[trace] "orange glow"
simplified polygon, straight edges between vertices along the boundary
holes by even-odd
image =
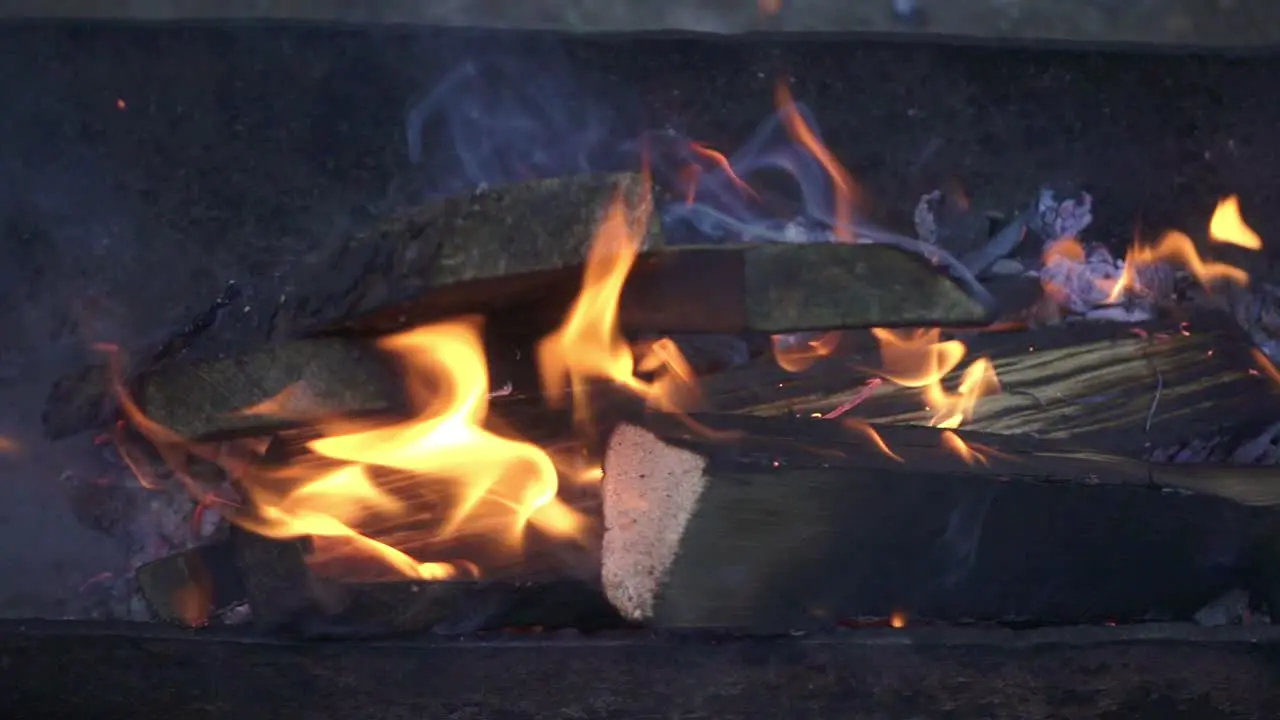
[[[758,7],[761,14],[765,16],[771,16],[776,14],[780,11],[783,0],[758,0]]]
[[[645,400],[649,406],[662,411],[675,412],[697,397],[697,390],[692,371],[674,342],[664,339],[642,348],[638,360],[621,332],[618,320],[618,305],[627,276],[639,253],[647,217],[630,223],[621,198],[616,198],[606,214],[587,256],[582,289],[559,328],[538,344],[537,358],[541,379],[548,402],[558,407],[571,395],[575,420],[583,429],[589,425],[591,385],[603,381],[624,389]],[[636,370],[652,375],[648,380],[636,376]]]
[[[842,242],[854,242],[852,227],[854,205],[857,200],[859,190],[851,175],[821,142],[814,131],[806,124],[798,111],[788,88],[784,82],[780,81],[776,84],[775,101],[783,124],[793,141],[805,148],[823,167],[832,180],[834,188],[834,231],[836,240]]]
[[[955,339],[942,341],[940,329],[892,330],[875,327],[871,332],[880,345],[882,364],[881,376],[903,387],[920,388],[927,408],[933,414],[929,425],[953,429],[972,416],[981,397],[1000,392],[1000,387],[993,364],[985,357],[978,358],[965,369],[955,392],[948,392],[941,381],[959,366],[967,351],[963,342]]]
[[[774,359],[778,366],[789,372],[801,372],[808,369],[821,358],[830,356],[838,346],[842,335],[839,331],[829,331],[815,339],[797,343],[791,342],[786,335],[776,335],[771,337]]]
[[[1262,373],[1266,375],[1275,385],[1280,385],[1280,372],[1272,362],[1267,355],[1257,348],[1252,348],[1251,353],[1252,357]]]
[[[898,462],[905,462],[902,458],[891,450],[881,436],[872,425],[864,420],[853,418],[848,418],[842,421],[844,426],[854,431],[859,432],[867,436],[870,441],[885,455]]]
[[[21,451],[21,445],[16,441],[0,435],[0,454],[15,454]]]
[[[1075,263],[1083,263],[1086,259],[1086,253],[1082,244],[1074,238],[1067,237],[1054,241],[1046,246],[1042,253],[1043,264],[1047,264],[1056,259],[1066,260]]]
[[[895,611],[891,613],[889,622],[890,626],[895,629],[901,629],[906,627],[908,619],[906,613],[902,611]]]
[[[1261,250],[1263,245],[1261,237],[1251,228],[1247,224],[1241,216],[1238,197],[1231,195],[1219,202],[1211,219],[1209,230],[1209,237],[1216,242],[1231,244],[1251,250]]]

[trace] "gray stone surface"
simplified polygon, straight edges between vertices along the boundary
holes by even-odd
[[[0,3],[0,16],[31,18],[85,18],[154,21],[189,20],[276,20],[378,24],[405,24],[551,30],[581,33],[678,31],[729,34],[752,32],[841,32],[912,35],[949,35],[969,38],[1227,46],[1270,45],[1280,40],[1280,6],[1270,0],[1093,0],[1087,3],[1058,0],[804,0],[546,0],[537,3],[514,0],[379,0],[371,3],[340,0],[68,0],[52,3],[40,0],[6,0]]]

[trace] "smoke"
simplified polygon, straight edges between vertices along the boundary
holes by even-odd
[[[489,48],[481,57],[463,58],[438,83],[410,103],[405,119],[408,158],[430,178],[431,191],[442,193],[466,192],[481,186],[498,185],[549,177],[621,169],[615,123],[617,113],[599,90],[595,91],[574,73],[566,57],[553,44],[539,44],[501,53]]]
[[[635,91],[607,78],[580,73],[553,41],[457,59],[448,73],[409,103],[405,116],[406,151],[409,161],[420,168],[430,194],[463,193],[482,187],[571,174],[650,168],[657,189],[670,200],[661,204],[660,217],[671,243],[756,240],[793,242],[813,239],[817,235],[796,228],[831,226],[836,220],[834,185],[820,162],[789,137],[777,112],[766,117],[753,134],[727,157],[719,154],[724,148],[671,127],[656,130],[633,127]],[[822,141],[816,119],[807,107],[797,103],[798,114]]]

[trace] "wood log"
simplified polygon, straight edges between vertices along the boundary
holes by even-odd
[[[1021,332],[994,332],[963,336],[969,350],[967,362],[982,355],[993,359],[1003,392],[982,399],[964,428],[1005,434],[1022,433],[1075,442],[1110,451],[1141,456],[1156,448],[1201,435],[1223,432],[1280,414],[1280,400],[1271,381],[1259,373],[1250,342],[1230,317],[1216,312],[1196,312],[1185,317],[1136,324],[1075,323]],[[857,395],[882,365],[874,339],[849,335],[848,346],[799,375],[782,370],[769,358],[704,379],[705,410],[766,415],[827,413]],[[927,423],[929,418],[918,390],[885,382],[847,415],[878,423]],[[959,371],[944,380],[945,387],[956,387]]]
[[[593,637],[556,634],[342,643],[258,641],[238,635],[196,633],[144,623],[115,626],[98,623],[18,620],[0,624],[0,656],[10,660],[0,684],[10,718],[166,720],[177,717],[233,717],[242,720],[382,720],[388,717],[439,717],[632,719],[670,716],[673,708],[694,708],[716,719],[759,718],[939,717],[1026,720],[1117,717],[1150,720],[1211,717],[1268,720],[1280,716],[1280,629],[1266,626],[1209,629],[1155,624],[1133,627],[1075,627],[1024,631],[914,627],[777,638],[673,637],[647,632],[609,633]]]
[[[529,289],[513,282],[505,284],[505,296],[484,285],[484,280],[515,273],[538,277],[537,272],[579,267],[604,212],[615,198],[620,198],[629,218],[645,230],[641,247],[654,248],[662,245],[647,181],[640,174],[623,174],[569,177],[522,183],[428,203],[382,220],[373,230],[339,238],[335,243],[300,261],[290,288],[270,318],[266,336],[274,340],[292,339],[325,331],[342,322],[420,297],[427,289],[469,283],[468,289],[437,293],[433,315],[483,311],[497,304],[521,301]],[[54,382],[43,415],[45,433],[55,439],[94,428],[113,408],[105,368],[80,369]],[[210,323],[203,317],[177,331],[155,349],[134,353],[133,376],[181,359],[185,353],[173,351],[174,337],[184,346]]]
[[[972,325],[989,319],[993,306],[983,291],[934,267],[924,258],[890,246],[831,244],[746,244],[714,248],[673,248],[644,253],[628,280],[621,298],[619,320],[630,332],[778,332],[837,327],[912,324]],[[190,364],[171,364],[141,376],[136,383],[139,406],[150,418],[186,437],[206,439],[235,434],[259,434],[339,415],[390,413],[404,410],[398,377],[367,342],[340,335],[280,343],[241,356]],[[529,362],[522,377],[513,358],[532,356],[533,342],[510,344],[506,328],[551,330],[562,317],[580,288],[581,264],[561,271],[526,273],[488,280],[459,283],[424,293],[412,306],[397,306],[353,322],[346,330],[390,332],[412,323],[429,321],[446,310],[470,312],[512,308],[488,326],[489,346],[508,342],[490,355],[491,382],[496,388],[516,378],[532,381]],[[268,403],[251,414],[241,411]]]
[[[8,0],[0,5],[0,17],[128,21],[317,22],[365,25],[425,25],[575,33],[651,33],[656,31],[731,34],[758,32],[843,33],[928,39],[946,38],[1043,40],[1097,43],[1243,47],[1274,44],[1277,37],[1267,19],[1274,18],[1267,0],[1158,0],[1085,8],[1062,5],[1053,0],[958,0],[893,11],[876,3],[852,4],[829,0],[795,0],[771,5],[721,0],[633,0],[599,5],[550,0],[536,9],[522,4],[476,5],[465,3],[426,4],[405,0],[387,0],[368,6],[354,6],[340,0],[313,0],[304,3],[281,0],[133,0],[127,3],[104,3],[99,0],[64,0],[56,4],[31,0]]]
[[[663,627],[731,627],[758,631],[804,628],[865,616],[882,617],[896,611],[931,620],[1067,622],[1189,618],[1203,603],[1248,580],[1250,555],[1279,529],[1269,505],[1280,502],[1280,483],[1271,469],[1160,467],[1029,438],[970,433],[963,439],[978,455],[965,459],[955,433],[920,427],[879,427],[877,437],[865,433],[866,426],[808,419],[696,416],[697,425],[739,433],[730,443],[706,439],[685,422],[657,416],[640,425],[626,422],[613,431],[604,460],[602,576],[606,594],[625,617]]]

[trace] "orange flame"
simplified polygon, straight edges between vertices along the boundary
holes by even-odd
[[[902,458],[891,450],[881,436],[870,423],[864,420],[853,418],[848,418],[842,421],[845,427],[865,435],[884,454],[888,457],[898,462],[905,462]]]
[[[1180,265],[1195,277],[1201,285],[1208,286],[1223,281],[1242,286],[1249,285],[1249,275],[1245,271],[1226,263],[1207,261],[1201,258],[1191,238],[1179,231],[1168,231],[1162,235],[1155,245],[1145,245],[1139,242],[1134,243],[1126,254],[1125,265],[1120,278],[1116,282],[1106,302],[1111,303],[1119,302],[1127,292],[1142,289],[1136,273],[1140,268],[1163,262]]]
[[[459,570],[448,562],[420,562],[409,554],[358,530],[384,516],[405,516],[416,498],[447,496],[449,501],[431,535],[437,541],[475,532],[505,539],[507,546],[518,548],[530,521],[548,533],[571,537],[581,529],[581,519],[557,498],[558,476],[550,455],[533,444],[497,435],[483,427],[489,404],[489,383],[478,319],[466,318],[417,328],[385,339],[379,345],[399,358],[407,370],[407,390],[418,416],[405,422],[319,438],[306,444],[317,456],[340,462],[333,469],[318,473],[308,466],[289,466],[273,477],[268,473],[243,484],[256,512],[239,519],[246,527],[265,536],[285,538],[304,536],[344,539],[354,547],[377,556],[404,575],[429,579],[455,576]],[[395,470],[395,482],[377,479]]]
[[[678,411],[697,396],[692,370],[673,341],[665,339],[641,348],[641,356],[638,360],[621,332],[618,319],[618,307],[625,281],[639,253],[647,218],[629,220],[625,204],[617,197],[608,210],[587,256],[582,289],[559,328],[539,342],[537,354],[540,375],[548,401],[554,405],[563,403],[567,395],[572,398],[575,421],[585,428],[590,420],[590,391],[593,383],[603,381],[623,388],[644,400],[655,409],[672,412]],[[636,370],[654,375],[648,380],[636,376]]]
[[[833,182],[834,192],[834,230],[836,239],[841,242],[854,242],[852,227],[854,205],[857,200],[859,189],[851,175],[828,148],[819,140],[816,133],[803,120],[788,88],[784,82],[778,81],[775,91],[775,102],[784,127],[793,140],[807,150],[823,167]]]
[[[790,335],[776,335],[771,337],[773,356],[778,366],[789,372],[801,372],[809,368],[820,359],[831,355],[839,345],[842,335],[839,331],[829,331],[812,340],[795,341]]]
[[[1260,371],[1274,383],[1280,387],[1280,372],[1263,351],[1255,347],[1251,349],[1251,354]]]
[[[920,388],[927,407],[932,413],[931,426],[953,429],[973,416],[978,401],[984,396],[1000,392],[1000,386],[992,363],[985,357],[978,358],[965,369],[955,393],[947,392],[941,381],[959,366],[968,350],[963,342],[956,339],[941,341],[939,329],[895,330],[876,328],[871,331],[879,343],[883,368],[879,373],[890,381],[905,387]]]
[[[758,198],[756,191],[744,180],[739,176],[725,156],[721,153],[700,143],[690,142],[689,147],[697,155],[707,159],[720,169],[743,194],[754,198]],[[703,171],[699,165],[689,165],[682,174],[682,181],[686,186],[686,205],[692,205],[696,198],[697,185]]]

